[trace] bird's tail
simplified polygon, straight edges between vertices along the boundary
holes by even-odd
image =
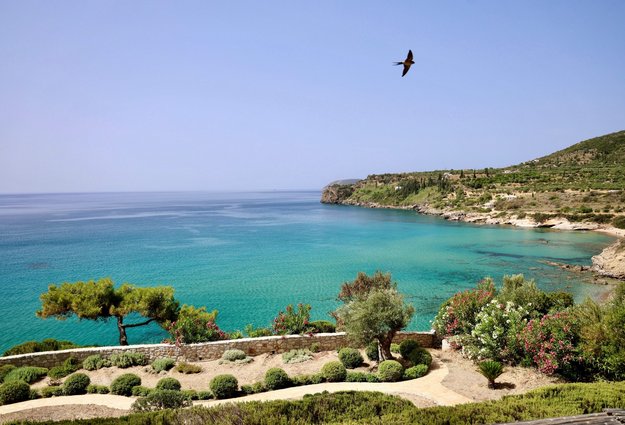
[[[404,63],[402,62],[395,62],[392,64],[396,66],[397,65],[401,65]]]

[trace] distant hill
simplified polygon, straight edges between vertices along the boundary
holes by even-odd
[[[498,221],[531,219],[539,223],[558,217],[576,222],[609,223],[625,228],[625,130],[576,143],[567,148],[540,158],[503,168],[448,170],[372,175],[363,180],[346,184],[341,182],[328,185],[322,195],[322,202],[375,207],[381,206],[417,209],[421,211],[448,215],[453,212],[472,215],[474,221],[498,219]]]

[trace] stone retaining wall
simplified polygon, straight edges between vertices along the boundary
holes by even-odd
[[[66,359],[71,356],[80,361],[91,355],[99,354],[105,358],[115,353],[128,352],[137,352],[145,354],[151,361],[160,357],[170,357],[180,361],[198,361],[219,359],[227,349],[240,349],[252,356],[267,353],[282,353],[294,349],[309,348],[313,343],[317,343],[321,351],[335,350],[349,345],[345,333],[334,333],[316,334],[312,336],[289,335],[255,338],[249,338],[193,344],[186,344],[179,347],[167,344],[155,344],[83,348],[0,357],[0,366],[7,364],[12,364],[16,366],[37,366],[49,368],[60,364]],[[401,332],[396,335],[394,342],[399,343],[406,339],[416,339],[423,347],[430,348],[437,346],[438,341],[434,332]]]

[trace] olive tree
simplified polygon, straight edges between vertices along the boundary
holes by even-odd
[[[414,314],[415,310],[413,306],[404,302],[403,296],[394,288],[371,290],[366,297],[358,297],[340,307],[336,312],[349,339],[356,344],[365,345],[373,341],[377,341],[380,353],[380,360],[393,359],[390,347],[393,339],[397,332],[406,327]]]
[[[75,316],[81,319],[106,321],[112,318],[116,319],[120,345],[128,345],[126,329],[146,325],[152,322],[156,322],[160,325],[177,318],[179,310],[179,303],[174,298],[174,289],[168,286],[148,287],[138,287],[125,283],[116,289],[110,279],[106,278],[95,281],[69,283],[65,282],[58,286],[53,284],[49,286],[48,291],[39,296],[43,307],[35,313],[38,317],[43,318],[53,317],[60,320]],[[147,319],[134,323],[124,323],[124,319],[131,314],[137,314]]]

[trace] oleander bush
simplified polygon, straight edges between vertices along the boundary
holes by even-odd
[[[131,373],[127,373],[119,376],[111,383],[110,390],[111,393],[116,395],[131,396],[133,387],[141,385],[141,378],[136,375]]]
[[[294,349],[282,354],[282,359],[284,363],[289,364],[304,362],[312,359],[313,355],[311,351],[307,349]]]
[[[83,365],[82,363],[83,368],[89,371],[97,370],[102,368],[111,366],[111,361],[102,357],[101,355],[97,354],[89,356],[83,360]]]
[[[142,353],[130,352],[126,352],[122,353],[111,354],[110,359],[111,365],[121,368],[128,368],[134,366],[143,366],[148,364],[148,359],[146,355]]]
[[[84,394],[87,392],[87,388],[90,383],[90,378],[86,374],[80,373],[76,373],[66,378],[63,384],[63,391],[65,395],[75,395]]]
[[[198,365],[193,364],[184,362],[180,362],[175,368],[176,371],[180,373],[187,374],[193,374],[202,372],[202,367]]]
[[[39,392],[42,398],[48,398],[53,397],[60,396],[64,395],[64,391],[62,386],[61,386],[55,385],[57,386],[49,386],[41,388]]]
[[[14,380],[3,383],[0,387],[0,405],[10,404],[28,400],[31,395],[30,386],[25,381],[21,380]]]
[[[423,364],[418,364],[416,365],[406,369],[403,374],[403,379],[409,380],[414,379],[416,379],[426,375],[428,371],[429,367],[427,365]]]
[[[341,349],[338,354],[339,359],[344,366],[348,369],[353,369],[358,367],[362,365],[364,360],[358,349],[346,347]]]
[[[23,367],[19,367],[12,370],[7,373],[4,378],[4,383],[15,381],[23,381],[29,384],[31,384],[39,380],[47,375],[49,369],[40,367],[25,366]]]
[[[90,394],[109,394],[110,390],[108,386],[104,385],[90,384],[87,388],[87,393]]]
[[[134,402],[132,406],[132,410],[138,412],[147,412],[165,409],[177,409],[186,407],[190,407],[192,403],[190,398],[182,392],[178,391],[158,389],[143,397],[141,397]]]
[[[181,384],[177,379],[169,377],[167,377],[159,380],[156,385],[156,389],[159,390],[180,391],[181,387]]]
[[[268,390],[275,390],[279,389],[286,388],[292,385],[291,380],[288,375],[283,369],[279,368],[271,368],[266,371],[264,383]]]
[[[217,399],[224,399],[231,398],[235,396],[238,389],[238,381],[233,375],[229,374],[222,374],[214,377],[210,382],[209,386],[212,393]]]
[[[151,365],[152,369],[156,372],[167,371],[171,369],[175,366],[176,363],[174,359],[170,358],[158,358],[153,361]]]
[[[380,363],[378,367],[378,376],[381,382],[395,382],[401,380],[403,373],[403,366],[398,362],[394,360],[387,360]]]
[[[322,366],[321,373],[325,380],[329,382],[341,382],[345,381],[347,375],[347,371],[344,365],[339,361],[332,361],[327,363]]]

